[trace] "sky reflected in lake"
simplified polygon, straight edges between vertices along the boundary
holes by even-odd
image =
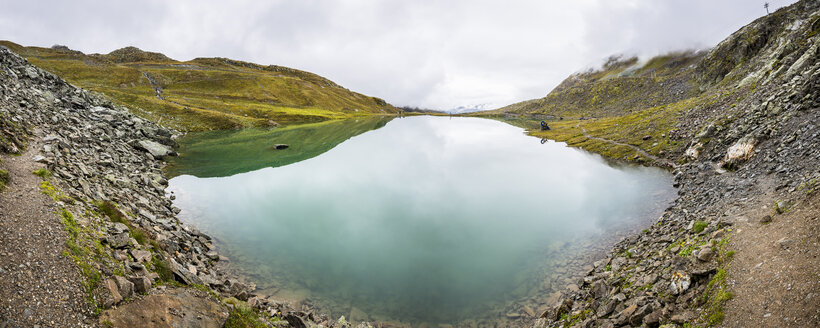
[[[391,120],[385,127],[358,135],[318,156],[289,165],[223,177],[205,178],[183,175],[171,179],[169,189],[177,195],[176,205],[182,209],[182,218],[215,237],[229,256],[251,273],[261,287],[284,297],[312,299],[334,315],[357,316],[359,320],[393,320],[410,323],[437,323],[456,322],[476,315],[505,302],[531,296],[545,273],[541,269],[546,249],[557,243],[599,236],[601,232],[618,230],[660,212],[656,210],[675,196],[669,175],[660,169],[631,166],[612,167],[598,156],[553,142],[542,144],[539,139],[525,136],[522,129],[497,121],[474,118],[414,117]],[[267,138],[258,142],[276,143]]]

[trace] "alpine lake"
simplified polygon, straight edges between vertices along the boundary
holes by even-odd
[[[166,170],[171,177],[167,192],[173,194],[183,222],[209,234],[232,268],[257,286],[258,293],[314,308],[335,318],[343,316],[349,321],[376,321],[385,326],[435,327],[441,325],[515,327],[532,322],[549,304],[557,292],[578,280],[579,274],[621,238],[653,223],[676,195],[671,175],[664,170],[608,161],[602,157],[552,141],[527,136],[522,128],[499,121],[479,118],[418,116],[401,118],[364,118],[276,128],[192,133],[180,139],[180,157],[171,158]],[[286,149],[275,149],[277,144],[288,144]]]

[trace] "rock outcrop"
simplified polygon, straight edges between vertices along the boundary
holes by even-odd
[[[817,49],[820,42],[820,4],[812,1],[802,1],[753,23],[737,32],[706,55],[695,71],[714,88],[715,99],[734,99],[735,103],[719,100],[712,104],[697,106],[681,115],[676,131],[688,145],[685,152],[667,155],[669,160],[681,163],[674,172],[680,196],[653,225],[639,234],[619,242],[607,257],[594,263],[594,268],[582,274],[572,291],[566,290],[554,305],[542,313],[534,327],[679,327],[685,324],[714,325],[721,321],[723,304],[733,297],[726,277],[734,252],[727,248],[738,224],[769,224],[773,216],[787,212],[779,207],[807,201],[811,193],[799,190],[815,184],[820,175],[820,56]],[[790,239],[782,239],[772,244],[781,248],[795,244]],[[816,318],[802,318],[809,327],[818,324]],[[728,97],[729,93],[738,93],[737,98]],[[761,218],[750,221],[748,216]]]
[[[165,327],[222,326],[231,315],[236,315],[239,305],[224,303],[221,298],[232,298],[252,303],[261,320],[284,323],[298,318],[305,323],[324,322],[326,326],[345,327],[350,326],[312,313],[307,309],[292,309],[289,304],[253,294],[254,286],[230,277],[218,266],[220,258],[210,237],[189,226],[184,225],[175,217],[179,211],[164,192],[167,181],[162,170],[164,156],[175,156],[173,149],[176,132],[136,116],[127,108],[113,103],[101,95],[74,87],[57,76],[37,68],[4,47],[0,49],[0,151],[16,153],[29,146],[37,147],[33,160],[47,165],[48,173],[43,174],[42,192],[53,198],[68,232],[67,253],[86,274],[89,307],[102,311],[101,322],[118,327],[132,327],[137,323]]]

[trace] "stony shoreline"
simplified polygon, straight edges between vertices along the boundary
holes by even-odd
[[[331,322],[328,318],[292,309],[286,303],[254,296],[252,287],[225,273],[218,265],[220,258],[210,238],[193,227],[182,224],[175,215],[180,211],[172,205],[172,196],[165,194],[166,179],[162,171],[163,157],[173,156],[174,139],[179,133],[134,116],[127,108],[113,104],[104,97],[72,86],[57,76],[30,65],[26,60],[4,48],[0,48],[0,109],[4,123],[3,148],[8,153],[37,152],[30,160],[43,165],[41,190],[55,201],[57,209],[53,220],[61,220],[70,234],[67,251],[62,256],[72,258],[86,276],[87,302],[91,310],[101,315],[100,322],[117,326],[128,322],[128,307],[154,297],[150,303],[180,302],[179,289],[201,290],[184,303],[207,305],[211,312],[197,314],[208,322],[220,327],[235,309],[249,306],[271,317],[280,325],[306,326],[311,320]],[[179,317],[170,317],[171,322],[184,322],[185,312]],[[14,322],[27,322],[23,319],[8,318]],[[229,304],[232,299],[241,305]],[[229,303],[221,302],[228,297]]]
[[[744,231],[764,229],[792,211],[805,211],[816,216],[817,185],[820,175],[820,64],[819,35],[809,33],[817,21],[816,6],[803,13],[797,5],[793,10],[794,19],[775,22],[785,31],[778,46],[765,47],[755,56],[756,70],[747,73],[754,82],[732,81],[724,98],[682,114],[675,133],[677,140],[689,145],[685,152],[664,154],[667,161],[679,163],[674,172],[680,195],[652,226],[617,243],[608,255],[584,269],[578,280],[567,285],[549,308],[537,315],[534,327],[593,327],[719,325],[732,298],[754,296],[732,294],[733,286],[746,283],[741,277],[731,276],[736,240]],[[52,221],[61,223],[67,235],[64,249],[53,256],[74,261],[86,281],[66,287],[83,298],[88,309],[72,308],[59,322],[82,322],[79,326],[127,326],[147,322],[155,324],[220,327],[233,320],[260,320],[272,326],[307,327],[317,323],[327,327],[350,327],[346,321],[316,314],[309,308],[293,309],[287,303],[253,294],[254,286],[243,283],[220,267],[222,260],[210,237],[179,221],[170,195],[165,195],[162,158],[173,155],[174,137],[178,133],[142,119],[101,96],[74,87],[52,74],[39,69],[6,49],[0,47],[0,150],[40,164],[40,188],[29,192],[48,195],[54,202]],[[763,238],[759,241],[788,256],[816,246],[817,236],[802,237],[789,235],[773,240]],[[50,325],[46,319],[25,311],[5,311],[0,313],[0,325]],[[784,326],[820,326],[819,317],[805,315]],[[31,270],[24,265],[0,267],[8,275],[32,276]],[[801,313],[819,313],[816,298],[794,306]],[[795,286],[795,292],[811,295],[820,293],[817,284]],[[719,51],[749,51],[723,42],[712,56],[730,56]],[[749,323],[772,316],[751,317]],[[802,225],[817,226],[811,219]],[[764,20],[753,24],[776,24]]]
[[[809,301],[820,288],[811,281],[789,281],[787,290],[767,291],[772,299],[788,300],[791,313],[779,313],[789,321],[776,321],[762,308],[747,319],[723,323],[725,306],[742,307],[757,295],[736,295],[733,291],[753,281],[751,270],[759,268],[767,259],[758,259],[752,254],[739,254],[751,259],[738,264],[733,260],[742,250],[739,245],[758,244],[776,255],[788,257],[812,252],[818,236],[800,235],[795,231],[813,231],[816,226],[817,181],[820,175],[820,67],[817,36],[804,23],[818,17],[816,4],[802,1],[779,13],[778,17],[765,17],[749,25],[719,45],[704,60],[714,60],[713,56],[732,56],[735,51],[745,56],[752,51],[737,43],[750,30],[780,31],[773,46],[758,45],[756,56],[746,64],[752,68],[745,80],[740,78],[717,89],[725,94],[712,103],[689,110],[677,122],[676,137],[689,147],[683,152],[665,154],[666,160],[678,164],[674,172],[679,197],[651,227],[616,244],[609,255],[599,260],[574,284],[567,287],[559,300],[540,316],[534,327],[668,327],[713,326],[746,327],[769,321],[766,325],[804,327],[820,325],[817,300]],[[803,225],[792,227],[793,233],[768,234],[766,228],[792,211],[807,213],[796,219]],[[817,261],[801,258],[800,268],[816,267]],[[809,296],[806,300],[787,298],[787,293]],[[755,234],[760,240],[733,240]],[[750,78],[755,85],[743,85]],[[750,266],[739,270],[732,265]],[[748,261],[761,261],[757,266]],[[731,276],[740,272],[745,276]]]

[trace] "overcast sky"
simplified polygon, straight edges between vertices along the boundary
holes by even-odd
[[[265,64],[276,64],[314,72],[357,92],[380,97],[395,105],[406,105],[445,110],[459,106],[495,108],[515,102],[544,96],[569,74],[601,63],[608,56],[621,53],[650,56],[682,49],[711,47],[742,26],[765,14],[762,1],[736,0],[578,0],[488,1],[480,0],[446,1],[424,0],[390,1],[362,0],[340,1],[303,0],[281,1],[84,1],[0,0],[0,37],[23,45],[48,46],[59,44],[88,53],[106,53],[128,45],[163,53],[176,60],[188,60],[197,57],[225,57]],[[789,0],[768,0],[773,10],[793,2]]]

